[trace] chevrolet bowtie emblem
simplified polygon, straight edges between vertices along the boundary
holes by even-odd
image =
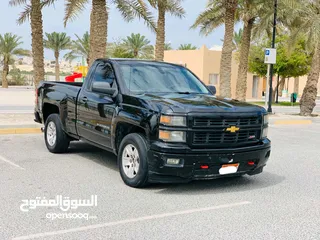
[[[235,126],[232,126],[226,129],[227,132],[235,133],[241,129]]]

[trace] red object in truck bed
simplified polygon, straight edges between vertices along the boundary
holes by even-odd
[[[74,72],[73,75],[69,76],[66,76],[65,79],[66,82],[75,82],[75,79],[78,78],[82,78],[82,73],[80,73]]]

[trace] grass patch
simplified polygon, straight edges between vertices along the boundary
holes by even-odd
[[[298,102],[294,103],[288,102],[281,102],[277,103],[272,103],[272,106],[298,106],[301,104]],[[265,104],[265,102],[260,101],[262,102],[251,102],[249,103],[257,105],[261,106],[264,106]]]

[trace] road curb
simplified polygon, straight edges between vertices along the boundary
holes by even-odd
[[[311,120],[274,120],[273,124],[276,125],[308,125],[313,123],[313,121]]]
[[[3,128],[1,129],[0,130],[0,135],[13,134],[37,134],[42,133],[41,128]]]

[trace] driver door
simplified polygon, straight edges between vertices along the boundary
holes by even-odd
[[[96,67],[95,72],[92,74],[86,89],[81,92],[79,97],[78,112],[78,122],[80,122],[81,127],[79,128],[79,132],[80,136],[89,141],[107,148],[111,148],[111,129],[112,119],[116,108],[116,104],[113,98],[109,95],[104,93],[96,92],[92,90],[92,86],[94,82],[105,81],[109,83],[112,88],[117,88],[114,71],[109,63],[104,62],[100,62]]]

